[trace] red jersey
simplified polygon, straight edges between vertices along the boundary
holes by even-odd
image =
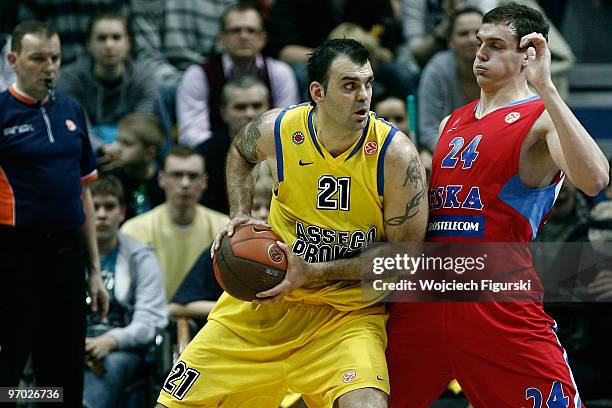
[[[433,173],[429,186],[430,217],[427,232],[427,241],[467,242],[476,241],[501,242],[528,242],[535,238],[538,228],[551,209],[560,189],[562,178],[558,176],[547,188],[533,189],[525,186],[519,176],[519,164],[521,148],[527,134],[545,108],[538,95],[525,100],[519,101],[496,110],[479,119],[474,116],[478,100],[454,111],[445,125],[434,152],[432,162]]]
[[[457,243],[452,245],[432,245],[432,251],[465,254],[466,247],[458,243],[488,243],[467,250],[502,251],[488,257],[485,268],[481,273],[472,271],[464,275],[450,270],[443,278],[473,280],[477,277],[517,281],[531,279],[533,284],[526,297],[514,302],[523,292],[509,293],[508,298],[483,296],[482,301],[397,302],[391,304],[387,332],[389,339],[386,351],[391,385],[390,408],[427,408],[442,392],[450,380],[456,378],[474,407],[540,407],[543,401],[558,403],[559,407],[584,408],[563,349],[556,336],[556,323],[544,312],[541,301],[542,289],[533,267],[527,245],[536,235],[539,227],[553,205],[561,185],[560,175],[547,187],[539,189],[527,188],[519,178],[520,151],[531,127],[545,108],[537,96],[500,108],[480,119],[475,118],[476,101],[454,111],[445,125],[434,152],[429,190],[430,212],[427,235],[428,241]],[[465,300],[459,290],[459,300]],[[500,241],[503,245],[489,245]]]

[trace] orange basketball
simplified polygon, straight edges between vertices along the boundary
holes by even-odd
[[[236,229],[232,237],[224,236],[213,258],[213,269],[217,280],[223,289],[234,297],[246,301],[252,301],[258,293],[274,287],[284,279],[287,268],[287,259],[284,252],[276,243],[281,240],[274,232],[267,228],[255,225],[247,225]]]

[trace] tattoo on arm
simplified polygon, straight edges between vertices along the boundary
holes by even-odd
[[[420,186],[423,189],[423,183],[421,170],[419,161],[416,156],[412,156],[408,165],[406,172],[406,177],[403,184],[404,188],[408,182],[412,183],[416,189]]]
[[[406,172],[406,177],[403,184],[404,188],[409,183],[411,183],[417,191],[407,202],[404,214],[400,216],[393,217],[385,221],[384,226],[399,226],[405,223],[409,219],[417,215],[425,192],[425,188],[422,177],[422,173],[418,158],[416,156],[412,156],[408,165]]]
[[[246,160],[252,163],[256,163],[259,161],[257,149],[257,140],[261,138],[260,126],[269,113],[264,113],[259,115],[249,124],[242,129],[236,138],[236,145],[239,151]]]

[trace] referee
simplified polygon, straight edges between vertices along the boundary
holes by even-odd
[[[95,161],[89,141],[83,109],[70,97],[52,92],[61,65],[59,35],[49,25],[39,22],[23,22],[14,29],[12,47],[7,59],[16,73],[16,83],[0,94],[0,387],[17,387],[27,357],[31,354],[37,387],[63,387],[63,406],[77,407],[82,405],[85,322],[85,285],[92,300],[91,309],[103,318],[108,308],[108,295],[102,284],[95,235],[92,199],[87,183],[97,178]]]

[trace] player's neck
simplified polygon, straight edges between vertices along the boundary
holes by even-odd
[[[320,115],[318,111],[314,115],[313,122],[317,139],[333,157],[337,157],[349,149],[362,134],[362,128],[356,131],[339,125],[334,121],[324,115]]]
[[[530,97],[534,95],[534,92],[529,89],[526,82],[524,83],[513,83],[497,89],[481,89],[480,100],[477,107],[476,116],[480,118],[495,110],[499,109],[513,102],[519,101]]]

